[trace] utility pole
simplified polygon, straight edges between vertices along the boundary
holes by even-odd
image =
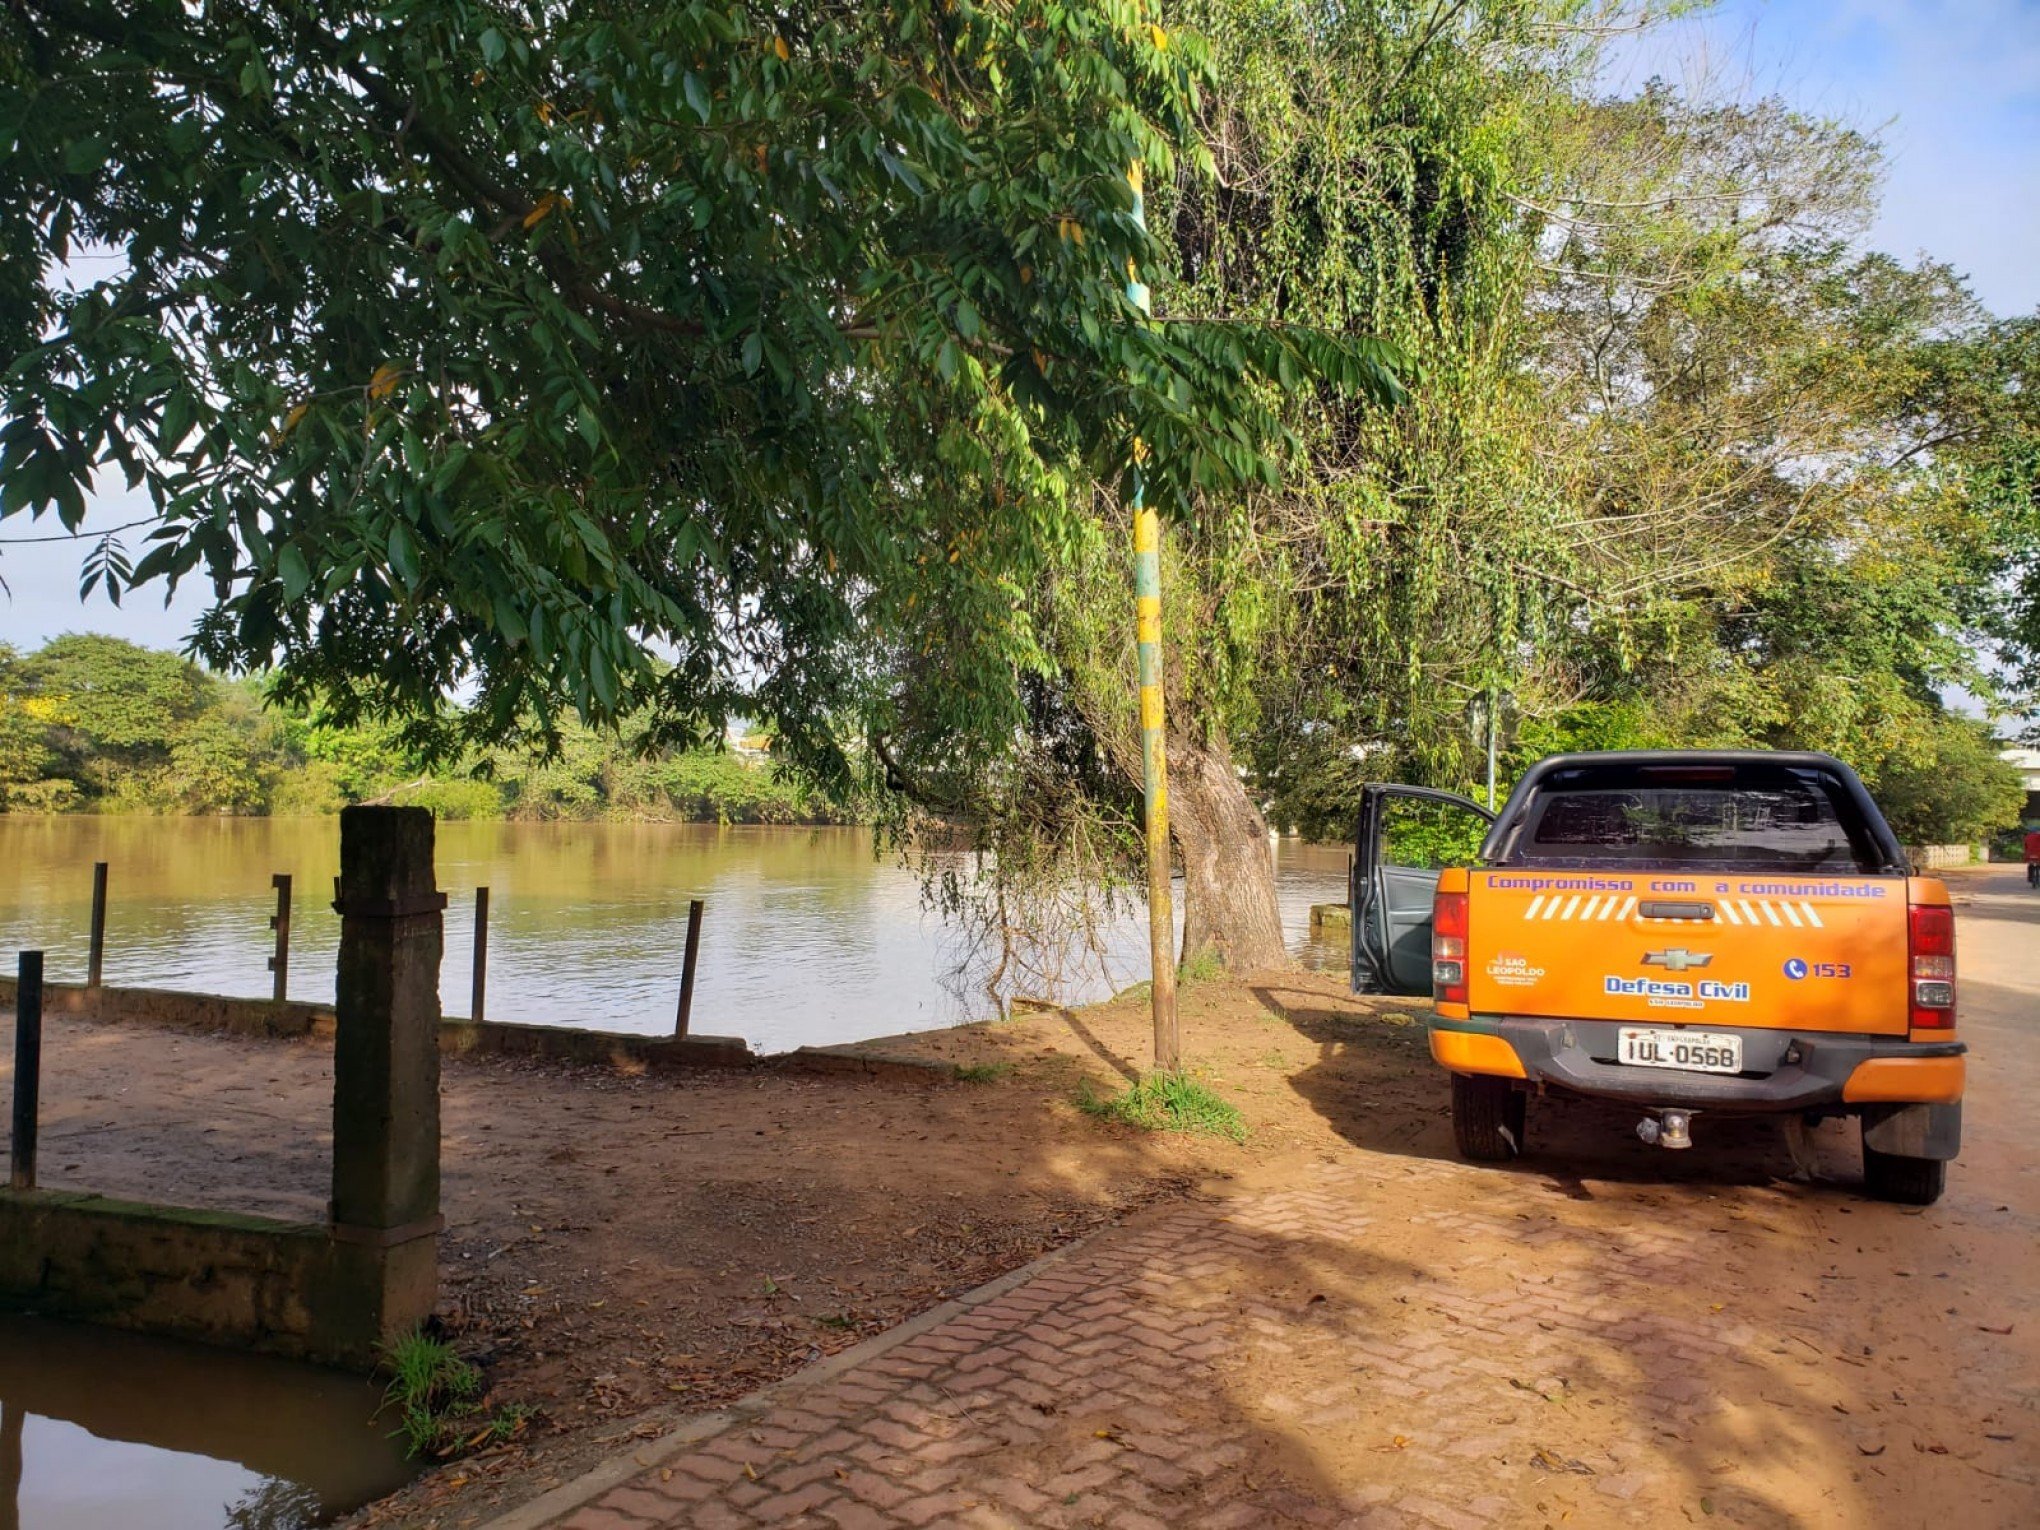
[[[1141,465],[1146,456],[1146,445],[1137,438],[1133,444],[1132,488],[1140,718],[1142,740],[1155,1067],[1174,1072],[1180,1064],[1180,1037],[1176,1001],[1176,972],[1168,809],[1161,623],[1160,530],[1158,516],[1144,501]],[[1143,169],[1137,160],[1128,168],[1135,222],[1145,228]],[[1129,262],[1127,297],[1144,316],[1151,314],[1150,292]]]

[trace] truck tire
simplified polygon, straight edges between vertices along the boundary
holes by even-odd
[[[1506,1079],[1456,1074],[1452,1075],[1452,1113],[1455,1142],[1460,1156],[1475,1162],[1507,1162],[1521,1155],[1525,1141],[1526,1095],[1512,1088]]]
[[[1922,1206],[1934,1204],[1942,1195],[1945,1185],[1946,1163],[1940,1160],[1884,1153],[1866,1146],[1862,1149],[1865,1188],[1873,1198],[1896,1203]]]

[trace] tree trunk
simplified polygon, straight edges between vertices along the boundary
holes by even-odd
[[[1208,742],[1174,734],[1168,741],[1170,819],[1185,871],[1185,922],[1182,957],[1186,962],[1211,949],[1235,974],[1289,966],[1277,898],[1274,862],[1265,821],[1238,778],[1224,734],[1216,734]]]

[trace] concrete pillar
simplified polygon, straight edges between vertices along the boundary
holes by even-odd
[[[336,1260],[332,1318],[365,1344],[386,1343],[430,1315],[436,1296],[436,1236],[439,1230],[439,976],[446,898],[434,885],[434,818],[424,808],[349,806],[341,812],[341,870],[334,907],[342,919],[336,994],[331,1225]]]

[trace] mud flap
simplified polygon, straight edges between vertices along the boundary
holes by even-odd
[[[1862,1113],[1862,1141],[1867,1148],[1890,1155],[1945,1161],[1958,1157],[1961,1135],[1961,1104],[1883,1104],[1867,1106]]]

